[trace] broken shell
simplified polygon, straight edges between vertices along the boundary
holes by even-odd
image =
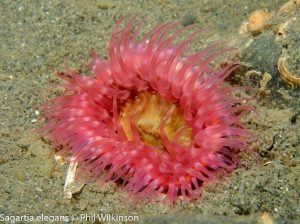
[[[278,41],[281,39],[285,39],[286,37],[286,31],[285,33],[286,27],[288,23],[284,22],[286,23],[281,24],[278,28],[276,33],[277,35],[275,40]]]
[[[265,166],[273,163],[270,161],[266,162],[263,164]]]
[[[290,0],[284,4],[279,10],[278,12],[279,14],[282,13],[291,11],[294,6],[298,4],[300,4],[300,0]]]
[[[84,182],[75,180],[76,170],[77,170],[78,162],[75,162],[75,158],[71,158],[66,178],[63,191],[64,191],[64,197],[67,199],[71,199],[73,194],[79,192],[80,192],[84,185]]]
[[[262,10],[256,10],[250,14],[248,26],[249,31],[253,34],[257,34],[259,33],[265,28],[269,25],[268,22],[272,16],[272,14]]]
[[[276,33],[277,34],[275,40],[278,41],[285,39],[287,35],[286,36],[287,32],[287,28],[291,22],[297,21],[296,20],[297,18],[295,17],[293,17],[291,18],[280,25],[277,30]]]
[[[283,80],[288,84],[293,87],[296,86],[300,86],[300,78],[293,74],[287,69],[286,64],[287,57],[283,55],[279,57],[278,64],[278,70]]]

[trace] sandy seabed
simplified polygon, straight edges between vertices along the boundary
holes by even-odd
[[[299,65],[300,51],[297,45],[297,30],[290,30],[287,43],[276,43],[274,34],[278,24],[293,16],[299,18],[300,11],[296,9],[284,15],[274,18],[270,28],[254,38],[250,33],[241,34],[240,27],[247,19],[252,11],[259,9],[267,9],[271,12],[275,12],[287,1],[281,0],[252,1],[248,0],[210,1],[206,0],[176,1],[167,0],[147,1],[111,1],[107,0],[75,1],[17,1],[1,0],[0,5],[0,99],[1,103],[0,118],[0,221],[8,221],[4,218],[20,216],[48,217],[48,223],[52,220],[69,222],[73,219],[90,222],[98,222],[97,215],[102,214],[111,214],[108,219],[102,220],[108,223],[129,220],[115,220],[116,216],[131,218],[138,217],[138,221],[148,223],[259,223],[264,223],[269,218],[278,223],[297,223],[300,219],[299,195],[300,183],[299,177],[300,173],[299,153],[300,149],[300,117],[299,88],[290,88],[280,78],[276,63],[283,47],[294,46],[288,49],[292,56],[291,68]],[[244,120],[246,126],[257,134],[260,140],[255,149],[260,157],[259,163],[250,155],[245,155],[239,168],[233,173],[220,182],[205,186],[201,199],[187,204],[181,202],[172,208],[158,200],[151,202],[127,203],[127,193],[114,184],[108,184],[101,188],[95,183],[86,184],[83,189],[70,200],[64,199],[62,191],[68,164],[62,165],[54,160],[54,153],[49,143],[40,139],[35,133],[40,105],[57,93],[50,91],[53,84],[59,83],[54,71],[64,70],[66,59],[71,68],[85,70],[84,64],[88,64],[91,50],[96,50],[100,55],[105,55],[112,28],[118,18],[124,15],[132,15],[137,13],[146,17],[145,30],[161,22],[170,21],[180,21],[182,25],[193,24],[197,27],[212,26],[211,30],[200,37],[191,47],[194,51],[211,42],[222,39],[228,40],[229,44],[240,48],[240,60],[249,64],[251,68],[240,69],[231,80],[234,85],[250,84],[256,88],[254,105],[258,113],[248,115]],[[271,77],[269,84],[263,85],[264,79],[268,73]],[[254,75],[245,76],[248,70],[255,70]],[[69,220],[55,220],[63,217]]]

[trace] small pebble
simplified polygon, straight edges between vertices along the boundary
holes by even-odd
[[[194,24],[196,19],[194,15],[187,13],[189,14],[184,15],[182,19],[181,25],[185,27],[186,26]]]
[[[31,119],[31,123],[35,123],[37,120],[38,119]]]

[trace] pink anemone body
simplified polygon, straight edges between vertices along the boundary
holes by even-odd
[[[235,169],[238,161],[237,153],[247,149],[253,135],[240,125],[241,111],[250,109],[246,106],[239,105],[245,100],[234,98],[230,95],[234,89],[224,84],[224,80],[236,67],[235,63],[218,70],[213,68],[209,63],[230,49],[216,50],[222,43],[211,45],[199,52],[187,55],[185,49],[198,32],[193,33],[186,39],[178,43],[174,41],[183,30],[175,30],[177,23],[168,23],[159,25],[150,31],[138,41],[142,22],[135,27],[133,19],[124,28],[120,27],[121,19],[113,30],[108,51],[108,59],[105,60],[94,54],[90,66],[93,76],[85,76],[74,71],[59,74],[66,81],[64,94],[47,102],[42,109],[46,122],[41,134],[52,141],[54,146],[60,146],[94,177],[103,176],[105,181],[122,181],[123,185],[135,195],[143,197],[163,193],[172,203],[179,197],[188,199],[197,198],[204,183],[217,179],[221,175],[231,172]],[[180,140],[183,134],[186,140]]]

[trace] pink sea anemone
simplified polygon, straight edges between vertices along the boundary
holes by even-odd
[[[94,53],[90,66],[93,76],[85,76],[74,71],[70,71],[58,74],[66,81],[64,94],[47,102],[42,109],[47,124],[42,128],[42,135],[50,140],[54,146],[67,152],[93,177],[104,176],[104,181],[119,181],[134,194],[143,197],[163,193],[172,203],[179,197],[189,199],[199,197],[203,184],[217,179],[221,176],[234,170],[238,161],[237,153],[247,149],[253,135],[241,126],[240,119],[243,111],[250,111],[249,107],[241,104],[245,99],[232,97],[233,88],[225,84],[224,80],[236,67],[235,63],[218,70],[213,68],[209,63],[230,49],[217,50],[222,43],[212,44],[196,54],[186,54],[186,48],[199,32],[195,32],[182,41],[175,41],[184,29],[177,30],[178,23],[168,23],[157,26],[142,37],[139,37],[142,21],[136,27],[134,18],[125,27],[121,28],[122,20],[114,27],[108,51],[108,59],[104,60]]]

